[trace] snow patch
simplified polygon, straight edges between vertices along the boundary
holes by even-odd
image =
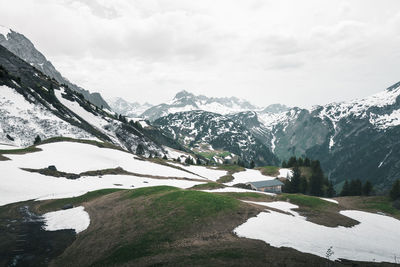
[[[56,211],[47,213],[43,215],[45,222],[44,230],[49,231],[53,231],[67,229],[73,229],[76,233],[80,233],[88,228],[90,223],[90,219],[89,214],[85,211],[83,206],[78,207],[65,210]]]
[[[400,252],[398,244],[398,240],[400,240],[400,221],[391,217],[365,212],[353,210],[339,212],[343,215],[359,221],[361,223],[351,228],[341,227],[332,228],[320,225],[307,221],[298,216],[286,215],[275,211],[262,212],[256,217],[251,218],[245,223],[237,227],[234,231],[238,236],[255,239],[262,240],[275,247],[291,247],[302,252],[314,254],[325,258],[327,250],[331,248],[334,253],[329,259],[333,260],[341,258],[352,260],[375,262],[391,262],[395,263],[400,256]]]
[[[276,178],[274,177],[262,175],[260,171],[259,170],[247,169],[244,171],[238,172],[233,174],[234,180],[225,184],[229,186],[240,183],[245,183],[258,181],[273,180]]]
[[[329,198],[319,198],[321,199],[332,203],[339,204],[337,200]]]

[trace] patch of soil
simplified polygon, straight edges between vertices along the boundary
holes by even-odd
[[[0,161],[4,161],[11,160],[9,158],[4,156],[0,154]]]

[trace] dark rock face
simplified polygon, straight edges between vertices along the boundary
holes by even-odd
[[[35,47],[31,41],[23,35],[11,30],[6,37],[0,34],[0,44],[16,55],[42,72],[48,76],[55,79],[61,84],[66,84],[72,89],[84,95],[85,98],[91,102],[99,107],[103,106],[105,108],[111,109],[107,103],[102,97],[99,93],[92,93],[72,83],[67,79],[63,77],[59,71],[57,71],[50,61],[48,61],[44,55],[39,51]]]
[[[273,155],[269,149],[253,136],[251,132],[241,125],[232,120],[227,116],[217,114],[203,111],[189,111],[179,113],[171,114],[167,116],[157,119],[154,123],[167,133],[168,135],[176,140],[180,140],[183,144],[189,148],[201,147],[203,145],[211,145],[213,149],[227,151],[239,156],[246,162],[249,163],[253,160],[257,165],[271,165],[278,164],[277,158]]]

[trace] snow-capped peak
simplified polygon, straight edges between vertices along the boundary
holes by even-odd
[[[362,99],[358,99],[347,102],[334,103],[323,106],[316,106],[312,108],[311,112],[319,112],[319,116],[321,119],[328,118],[333,122],[337,122],[343,118],[351,116],[363,119],[365,118],[369,118],[371,123],[379,128],[388,128],[381,122],[386,121],[392,126],[400,124],[400,118],[398,115],[399,112],[397,108],[386,110],[392,114],[386,112],[383,114],[375,114],[375,110],[369,110],[372,108],[381,108],[378,110],[383,111],[383,108],[396,104],[396,101],[400,94],[400,84],[398,83],[383,91],[368,97]],[[397,121],[398,122],[393,124],[393,121]]]
[[[195,95],[185,90],[183,90],[179,92],[175,95],[174,100],[179,100],[179,99],[191,97],[195,97]]]

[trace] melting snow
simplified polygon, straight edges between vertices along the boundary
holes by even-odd
[[[43,151],[21,155],[6,155],[12,160],[8,161],[0,161],[0,168],[2,171],[0,178],[0,205],[31,199],[45,199],[69,197],[81,195],[89,191],[107,188],[134,188],[161,185],[168,185],[183,188],[189,188],[202,182],[179,179],[158,179],[142,177],[122,175],[111,175],[84,177],[74,180],[63,178],[58,178],[24,171],[19,168],[23,167],[39,169],[48,167],[50,165],[55,165],[58,170],[71,173],[78,173],[86,171],[120,167],[126,170],[144,175],[155,175],[161,178],[173,177],[202,179],[199,176],[177,169],[143,160],[135,159],[132,154],[116,150],[96,147],[91,145],[85,144],[66,142],[56,143],[41,145]]]
[[[259,170],[247,169],[244,171],[238,172],[233,174],[234,180],[224,184],[231,186],[235,184],[241,183],[245,183],[258,181],[271,180],[275,179],[275,177],[268,176],[262,175],[260,171]]]
[[[333,203],[338,204],[338,201],[334,199],[328,198],[320,198],[320,199]]]
[[[43,215],[45,222],[44,230],[49,231],[53,231],[67,229],[72,229],[79,233],[87,229],[90,223],[90,219],[89,214],[85,211],[83,205],[78,207],[65,210],[56,211],[47,213]]]
[[[304,220],[304,218],[295,214],[287,215],[277,212],[272,211],[266,212],[261,212],[257,217],[251,218],[245,223],[237,227],[234,231],[238,236],[249,238],[262,240],[275,247],[291,247],[302,252],[314,254],[325,258],[327,250],[331,248],[334,253],[330,259],[337,259],[342,258],[352,260],[376,262],[395,262],[400,256],[400,249],[398,245],[398,240],[400,240],[400,221],[390,217],[366,212],[351,210],[339,212],[343,215],[351,218],[361,223],[351,228],[341,227],[332,228],[320,225]],[[286,211],[292,207],[279,203],[275,204],[269,203],[263,203]]]

